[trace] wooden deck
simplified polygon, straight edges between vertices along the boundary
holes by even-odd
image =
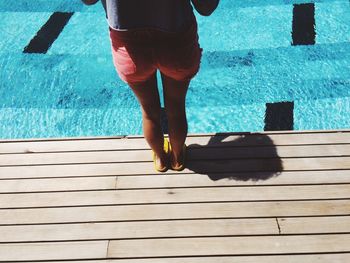
[[[155,174],[150,151],[142,137],[80,138],[45,140],[0,141],[0,262],[18,262],[141,263],[186,262],[197,263],[268,262],[309,263],[350,262],[350,130],[322,132],[276,132],[253,134],[196,135],[188,137],[189,153],[188,169],[180,173]]]

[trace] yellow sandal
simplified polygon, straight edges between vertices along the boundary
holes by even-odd
[[[154,167],[156,171],[161,172],[165,172],[169,169],[168,165],[169,166],[167,162],[163,168],[159,168],[159,167],[157,163],[157,156],[155,152],[153,152],[153,157]],[[165,137],[164,139],[164,144],[163,148],[165,153],[168,155],[169,155],[170,151],[170,146],[169,142]]]

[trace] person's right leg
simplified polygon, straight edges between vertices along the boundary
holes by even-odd
[[[134,84],[129,84],[137,98],[141,106],[142,111],[143,127],[144,135],[146,140],[152,149],[156,153],[158,168],[163,169],[167,164],[167,157],[165,152],[163,148],[164,142],[164,138],[160,122],[160,103],[158,90],[157,85],[156,73],[154,73],[148,80],[140,83]]]

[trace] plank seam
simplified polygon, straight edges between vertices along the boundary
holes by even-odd
[[[217,145],[206,145],[194,146],[188,145],[188,149],[211,148],[249,148],[254,147],[258,148],[269,147],[287,147],[310,146],[325,146],[336,145],[334,146],[343,145],[349,145],[349,142],[340,143],[334,142],[327,142],[323,143],[308,143],[286,144],[275,144],[271,145],[263,144],[256,144],[240,145],[234,146],[230,145],[224,146],[219,144]],[[0,155],[24,154],[33,154],[56,153],[68,153],[91,152],[95,152],[124,151],[149,151],[150,147],[144,148],[128,148],[124,149],[124,148],[104,150],[105,149],[97,150],[66,150],[44,151],[29,151],[7,152],[0,152]],[[1,146],[1,141],[0,144]]]
[[[110,257],[107,259],[114,260],[121,260],[125,259],[134,260],[158,259],[170,259],[174,258],[178,259],[189,258],[201,258],[205,257],[207,258],[226,257],[230,257],[234,258],[243,257],[252,257],[273,256],[294,256],[301,255],[299,256],[306,255],[327,255],[346,254],[350,254],[350,249],[349,251],[345,251],[319,252],[308,252],[302,253],[298,252],[294,253],[279,253],[271,254],[273,253],[255,254],[228,254],[206,255],[190,255],[168,256],[164,256],[144,257],[146,256],[140,257]]]
[[[349,198],[331,198],[327,199],[309,199],[291,200],[293,199],[287,200],[253,200],[231,201],[213,201],[191,202],[175,202],[153,203],[132,203],[110,204],[103,204],[81,205],[77,205],[55,206],[39,206],[33,207],[29,206],[25,207],[6,207],[0,208],[0,211],[7,210],[18,210],[39,209],[51,209],[72,208],[76,208],[99,207],[123,207],[130,206],[128,207],[139,206],[146,206],[169,205],[182,205],[205,204],[227,204],[234,203],[238,204],[238,203],[242,204],[247,203],[263,203],[286,202],[303,202],[336,201],[345,201],[350,200]]]
[[[124,206],[137,206],[141,205],[143,206],[166,205],[180,205],[203,204],[209,204],[232,203],[261,203],[266,202],[264,203],[283,202],[303,202],[326,201],[342,201],[349,200],[350,202],[350,197],[345,198],[327,198],[321,199],[323,198],[313,199],[287,199],[281,200],[277,199],[265,200],[247,200],[225,201],[198,201],[190,202],[186,201],[182,202],[166,202],[158,203],[160,202],[154,203],[131,203],[109,204],[97,204],[75,205],[53,206],[38,206],[30,207],[32,206],[20,207],[4,207],[6,208],[1,207],[0,210],[14,210],[37,209],[48,209],[63,208],[98,207],[102,207],[111,206],[115,207]]]
[[[115,181],[114,190],[118,190],[118,186],[117,188],[118,182],[118,176],[115,176]]]
[[[346,218],[350,218],[350,213],[345,215],[321,215],[299,216],[290,216],[276,217],[272,216],[268,217],[255,217],[229,218],[225,217],[221,218],[210,218],[206,219],[198,218],[174,219],[155,219],[145,220],[123,221],[98,221],[76,222],[71,222],[45,223],[20,224],[15,224],[15,226],[37,225],[41,226],[51,225],[55,226],[56,225],[86,225],[93,223],[96,225],[114,224],[133,223],[139,223],[156,221],[156,222],[160,221],[165,222],[172,222],[195,221],[223,221],[227,220],[232,221],[240,220],[253,221],[261,219],[285,219],[308,218]],[[9,225],[0,225],[6,227]],[[9,227],[13,227],[12,225]],[[345,233],[347,232],[342,232]]]
[[[255,216],[250,217],[224,217],[206,218],[202,217],[196,218],[182,218],[170,219],[172,218],[164,219],[148,219],[126,220],[120,220],[92,221],[88,221],[66,222],[57,222],[49,223],[51,222],[41,223],[29,223],[7,224],[0,224],[0,226],[19,226],[42,225],[55,225],[78,224],[101,223],[121,223],[144,222],[150,222],[179,221],[185,221],[208,220],[224,220],[228,219],[232,220],[237,219],[275,219],[276,216],[261,216],[259,217]],[[327,215],[305,215],[283,216],[278,216],[280,218],[306,218],[308,217],[313,218],[317,217],[321,218],[328,217],[346,217],[350,216],[350,214],[337,214],[333,215],[329,214]]]
[[[78,178],[101,177],[113,177],[117,175],[113,174],[109,175],[107,174],[97,174],[93,175],[67,175],[47,177],[48,176],[30,177],[18,177],[10,178],[12,177],[4,178],[0,178],[0,181],[5,180],[27,180],[32,179],[30,180],[37,179],[57,179]],[[350,169],[321,169],[317,170],[315,169],[312,169],[308,170],[285,170],[281,172],[285,173],[292,172],[298,173],[305,172],[319,172],[326,171],[324,172],[341,171],[349,171]],[[186,172],[167,172],[167,176],[174,175],[174,176],[195,175],[199,175],[208,176],[205,174],[199,174],[194,172],[188,171]],[[234,175],[249,174],[254,173],[277,172],[275,171],[270,171],[266,170],[262,171],[252,170],[254,171],[233,171]],[[147,174],[140,174],[136,173],[134,174],[118,174],[118,176],[122,176],[126,178],[129,177],[140,176],[159,176],[157,177],[161,176],[153,173]],[[216,175],[225,174],[229,173],[229,171],[225,171],[227,172],[210,172],[211,175]]]
[[[212,158],[203,158],[189,159],[188,161],[193,163],[197,162],[210,161],[228,161],[251,160],[278,160],[303,159],[334,159],[349,158],[350,156],[349,154],[336,154],[338,155],[333,155],[311,156],[287,156],[283,157],[279,156],[268,157],[260,156],[245,157],[227,158],[222,158],[218,159]],[[54,166],[63,165],[61,166],[70,165],[85,165],[108,164],[132,164],[141,163],[143,164],[148,163],[152,163],[152,161],[146,160],[136,160],[134,161],[128,160],[126,161],[114,161],[84,162],[75,162],[43,163],[21,164],[10,164],[0,165],[0,167],[26,167],[49,166],[56,165]]]
[[[258,156],[246,157],[223,158],[217,159],[212,158],[210,159],[206,158],[196,159],[189,159],[189,162],[196,163],[206,161],[231,161],[254,160],[284,160],[284,159],[288,160],[310,159],[346,159],[350,157],[350,154],[338,154],[340,155],[318,156],[292,156],[282,157],[278,156],[268,157],[262,157]],[[129,164],[142,163],[140,164],[153,163],[149,160],[142,160],[136,161],[108,161],[86,162],[72,162],[50,163],[44,163],[24,164],[20,164],[0,165],[0,167],[26,167],[30,166],[34,167],[41,166],[56,166],[79,165],[90,165],[113,164]]]
[[[278,228],[279,234],[280,236],[281,234],[281,229],[278,218],[276,216],[275,220],[276,218],[276,223]]]
[[[256,185],[258,184],[246,185],[228,185],[206,186],[177,186],[175,187],[171,186],[171,189],[183,190],[192,189],[207,189],[230,188],[253,188],[276,187],[280,188],[293,186],[294,187],[328,186],[346,186],[350,184],[350,181],[346,182],[328,183],[312,183],[306,184],[308,183],[292,184],[264,184]],[[0,196],[3,194],[9,195],[24,194],[39,194],[60,193],[70,193],[93,192],[111,192],[116,190],[121,191],[132,191],[155,190],[168,190],[170,186],[158,187],[136,188],[118,188],[117,185],[118,181],[118,177],[114,177],[116,178],[114,188],[86,189],[60,190],[56,190],[28,191],[22,191],[0,192]]]
[[[110,240],[109,238],[107,245],[106,255],[106,259],[108,259],[109,251],[110,244]]]
[[[5,241],[1,241],[0,244],[19,244],[26,243],[24,244],[47,243],[55,243],[76,242],[85,242],[104,241],[108,241],[107,252],[108,254],[109,250],[109,245],[110,241],[123,241],[134,240],[132,241],[139,240],[150,240],[173,239],[193,239],[204,238],[208,239],[219,238],[242,237],[250,238],[259,237],[275,237],[279,238],[288,237],[313,236],[334,236],[349,235],[350,232],[330,232],[328,233],[299,233],[275,234],[247,234],[231,235],[233,234],[227,235],[204,235],[182,236],[165,236],[137,237],[115,238],[102,238],[80,239],[71,239],[57,240],[35,241],[11,241],[7,242]]]

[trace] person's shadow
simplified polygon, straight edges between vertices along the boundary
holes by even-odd
[[[243,181],[253,181],[266,180],[272,177],[279,175],[283,168],[282,162],[278,154],[275,146],[271,138],[267,135],[261,134],[242,133],[238,134],[216,134],[211,137],[206,137],[196,138],[196,141],[203,140],[202,144],[192,144],[188,145],[187,158],[187,168],[195,173],[208,175],[211,180],[229,179]]]

